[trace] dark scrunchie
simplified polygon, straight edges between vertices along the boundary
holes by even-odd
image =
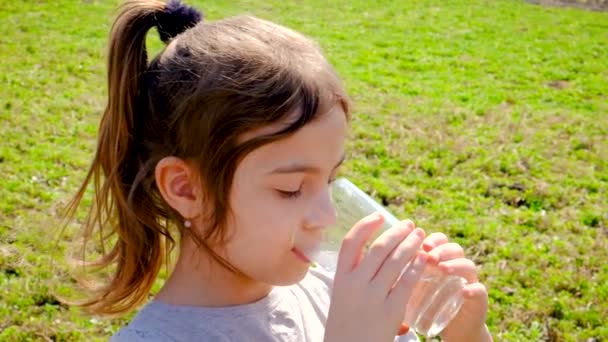
[[[160,38],[165,43],[169,43],[170,40],[179,34],[192,27],[202,20],[203,14],[197,9],[184,4],[179,0],[170,0],[166,5],[163,12],[156,15],[156,23]]]

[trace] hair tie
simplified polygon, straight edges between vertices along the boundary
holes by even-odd
[[[195,8],[184,4],[179,0],[170,0],[166,5],[164,10],[160,13],[156,15],[156,25],[161,39],[164,43],[168,43],[173,38],[188,29],[195,26],[199,22],[202,20],[203,14]]]

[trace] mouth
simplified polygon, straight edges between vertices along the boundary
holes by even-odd
[[[305,254],[295,247],[294,246],[291,250],[299,259],[306,263],[311,263],[311,261]]]

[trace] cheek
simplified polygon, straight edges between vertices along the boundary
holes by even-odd
[[[288,200],[281,199],[270,191],[256,189],[255,191],[247,192],[242,192],[235,195],[231,205],[235,219],[234,223],[237,234],[236,238],[240,240],[246,240],[245,243],[254,241],[264,244],[272,242],[281,244],[283,240],[289,240],[290,236],[297,226],[295,218],[296,216],[292,205],[290,205]]]

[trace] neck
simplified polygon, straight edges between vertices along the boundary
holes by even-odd
[[[192,238],[184,236],[181,243],[180,254],[173,271],[155,298],[169,304],[194,306],[217,307],[230,306],[250,303],[260,300],[269,294],[272,289],[272,285],[258,282],[241,274],[236,274],[227,269],[195,244]]]

